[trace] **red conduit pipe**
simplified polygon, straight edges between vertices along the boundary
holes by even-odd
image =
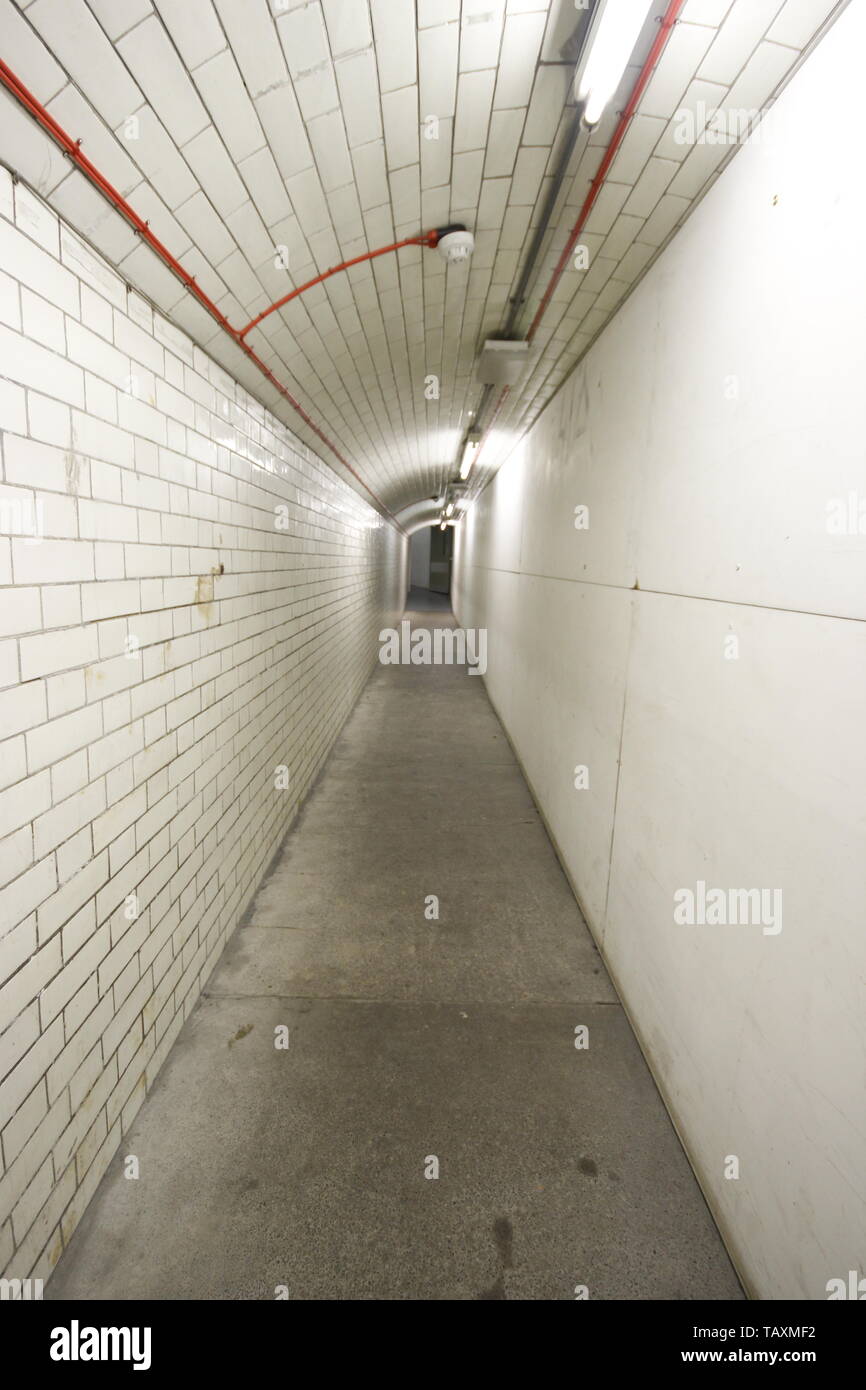
[[[301,294],[330,277],[353,266],[410,245],[419,245],[429,247],[436,247],[439,237],[439,232],[435,230],[405,239],[345,261],[315,277],[276,301],[251,320],[238,334],[242,338],[268,316]]]
[[[266,310],[242,330],[237,330],[200,287],[195,279],[152,232],[148,223],[138,215],[127,201],[101,173],[82,151],[80,140],[73,140],[1,58],[0,81],[30,113],[105,197],[125,218],[139,234],[280,393],[333,455],[354,477],[402,532],[402,527],[393,513],[262,360],[244,340],[244,335],[261,319],[303,290],[348,266],[409,244],[436,245],[438,233],[430,232],[344,263],[290,294]]]
[[[531,343],[549,306],[552,296],[587,220],[641,98],[686,0],[671,0],[652,46],[625,107],[621,114],[613,135],[577,219],[542,297],[526,336],[526,341]],[[510,389],[507,385],[501,393],[491,418],[484,431],[474,462],[475,466]]]

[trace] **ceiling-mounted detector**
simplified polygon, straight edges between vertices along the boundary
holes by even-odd
[[[475,245],[473,234],[467,230],[464,224],[453,224],[437,230],[438,236],[436,243],[436,248],[445,261],[450,264],[468,260],[472,254]]]
[[[483,384],[498,386],[512,386],[517,383],[527,360],[529,345],[526,341],[517,341],[505,339],[489,339],[485,342],[479,358],[476,374],[477,381]]]

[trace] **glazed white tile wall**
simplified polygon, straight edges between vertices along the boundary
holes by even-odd
[[[0,428],[3,432],[0,492],[0,1266],[10,1277],[49,1274],[350,710],[376,659],[376,634],[403,608],[405,540],[223,371],[146,303],[24,187],[0,169]],[[288,790],[277,789],[275,769],[288,768]]]
[[[863,981],[866,971],[866,741],[862,713],[866,687],[866,336],[863,329],[866,271],[861,245],[866,195],[855,173],[858,144],[857,56],[866,41],[864,9],[852,5],[797,74],[752,141],[742,150],[458,528],[454,602],[462,624],[489,628],[487,687],[515,745],[732,1253],[750,1290],[760,1298],[826,1298],[827,1281],[861,1269],[866,1242]],[[724,888],[781,887],[784,925],[775,937],[752,925],[687,927],[674,922],[674,893],[701,881]],[[854,522],[843,535],[828,529],[829,507],[854,497]],[[574,507],[589,506],[589,530],[574,529]],[[724,1177],[727,1156],[739,1157],[739,1179]],[[589,769],[589,789],[573,785],[578,764]],[[737,660],[724,656],[731,637],[740,642]]]

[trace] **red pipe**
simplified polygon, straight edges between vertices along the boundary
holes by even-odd
[[[526,336],[526,342],[532,342],[561,276],[587,220],[636,109],[686,0],[670,0],[658,32],[626,105],[621,114],[610,143],[607,149],[551,278],[545,290]],[[501,393],[489,422],[485,429],[474,462],[476,466],[481,453],[510,389],[507,385]]]
[[[402,527],[392,512],[322,430],[243,338],[253,325],[296,294],[347,266],[408,244],[435,245],[437,233],[431,232],[345,263],[343,267],[336,267],[271,307],[240,331],[234,328],[226,317],[198,285],[195,279],[152,232],[147,221],[143,220],[81,150],[81,142],[72,138],[0,58],[0,80],[78,166],[103,195],[126,219],[161,259],[193,294],[224,331],[233,339],[328,449],[402,531]]]
[[[238,334],[241,339],[265,318],[301,294],[330,277],[353,266],[397,250],[409,245],[436,246],[439,235],[437,231],[432,231],[405,239],[345,261],[315,277],[276,301],[249,322]]]

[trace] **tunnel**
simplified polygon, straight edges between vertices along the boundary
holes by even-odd
[[[572,1301],[587,1329],[605,1305],[679,1308],[692,1347],[722,1319],[741,1336],[740,1357],[809,1358],[750,1304],[813,1304],[866,1299],[865,740],[866,393],[864,198],[859,155],[864,4],[803,0],[0,0],[0,1295],[78,1319],[51,1347],[52,1360],[136,1359],[133,1341],[82,1338],[88,1309],[272,1301]]]

